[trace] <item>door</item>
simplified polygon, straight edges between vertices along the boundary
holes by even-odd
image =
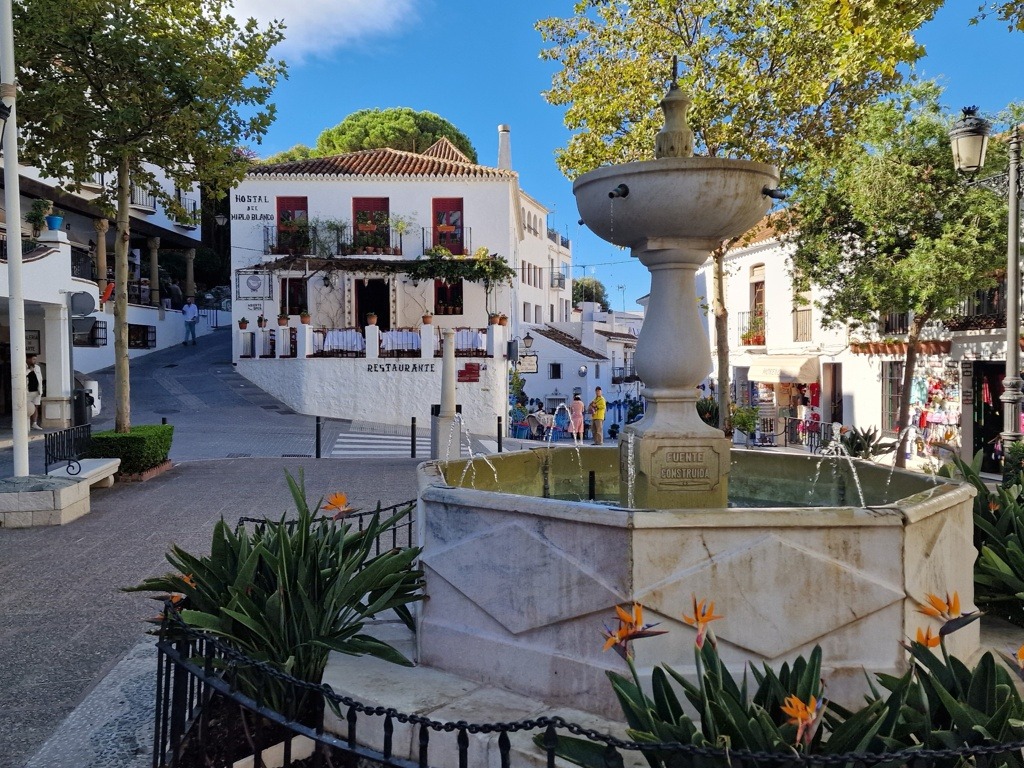
[[[974,362],[973,392],[974,452],[982,451],[982,461],[981,468],[982,472],[1001,473],[1001,447],[999,439],[1003,428],[1002,403],[1000,399],[1003,392],[1003,380],[1006,368],[1003,362]]]
[[[825,420],[832,423],[843,423],[842,363],[824,363],[823,368],[823,379],[828,411],[824,416]]]
[[[460,255],[465,253],[463,217],[463,200],[459,198],[434,198],[433,203],[433,245],[446,248],[453,254]]]
[[[356,296],[356,324],[361,327],[365,326],[367,313],[373,312],[377,314],[377,324],[382,332],[390,329],[390,294],[387,281],[381,279],[355,280]]]

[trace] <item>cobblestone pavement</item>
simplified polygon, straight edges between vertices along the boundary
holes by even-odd
[[[167,568],[163,555],[175,542],[191,551],[208,551],[212,526],[222,515],[230,522],[244,515],[279,515],[293,508],[283,473],[304,471],[310,499],[343,489],[358,508],[399,502],[416,496],[415,467],[422,458],[327,459],[301,458],[313,454],[314,418],[296,414],[237,375],[230,364],[229,335],[225,332],[204,338],[196,347],[174,348],[132,361],[132,423],[155,423],[164,415],[175,425],[172,470],[148,482],[92,491],[92,513],[64,527],[0,530],[0,768],[147,765],[151,759],[152,673],[152,652],[143,619],[154,614],[157,605],[143,595],[119,591]],[[113,426],[113,373],[99,372],[105,407],[96,429]],[[334,420],[323,432],[324,452],[351,423]],[[42,443],[31,443],[30,469],[42,472]],[[0,474],[12,474],[11,450],[0,453]]]

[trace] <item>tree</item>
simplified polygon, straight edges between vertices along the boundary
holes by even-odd
[[[600,281],[593,277],[584,277],[573,281],[572,288],[572,301],[574,306],[578,306],[585,302],[594,302],[598,303],[603,311],[609,311],[610,307],[605,287]]]
[[[273,155],[265,159],[255,161],[260,164],[272,164],[302,160],[308,159],[312,157],[316,157],[316,150],[303,144],[297,144],[291,148]]]
[[[857,134],[846,137],[838,151],[813,158],[797,190],[790,220],[791,241],[796,245],[792,263],[800,290],[814,284],[825,290],[820,304],[825,325],[845,324],[852,319],[866,324],[889,312],[911,312],[898,422],[907,426],[919,336],[926,322],[948,318],[972,292],[996,285],[995,275],[1006,259],[1005,201],[988,190],[967,186],[953,168],[947,135],[951,121],[939,105],[940,88],[924,82],[868,110]],[[1005,147],[992,146],[989,165],[1006,164]],[[897,451],[897,466],[905,466],[904,433]]]
[[[261,138],[274,118],[274,107],[265,105],[285,65],[269,58],[270,48],[282,39],[282,24],[274,22],[261,30],[252,18],[241,27],[230,14],[229,0],[177,0],[173,3],[125,3],[120,0],[23,0],[15,5],[20,118],[23,122],[25,161],[75,191],[99,173],[109,173],[115,181],[94,201],[116,217],[115,274],[115,430],[130,432],[130,393],[127,336],[127,297],[130,189],[133,184],[151,191],[172,216],[181,219],[189,215],[175,197],[157,186],[152,168],[159,168],[176,187],[189,190],[196,182],[221,195],[243,177],[247,166],[246,154],[238,145]]]
[[[543,20],[537,25],[545,41],[553,44],[541,57],[562,65],[545,97],[552,104],[566,107],[565,123],[575,134],[557,156],[559,167],[571,178],[603,164],[650,159],[661,119],[656,110],[669,72],[667,56],[678,53],[682,66],[680,85],[694,97],[690,115],[698,154],[748,158],[777,165],[783,170],[783,187],[793,183],[810,151],[827,149],[855,129],[861,110],[901,84],[898,65],[916,60],[924,53],[912,33],[932,16],[943,0],[855,3],[845,0],[625,0],[616,3],[577,0],[572,18]],[[714,253],[716,289],[712,298],[717,340],[720,408],[728,413],[728,318],[724,300],[724,256],[732,243],[725,243]]]
[[[473,162],[477,162],[477,154],[467,136],[448,121],[436,114],[425,111],[417,111],[404,107],[382,109],[364,109],[351,114],[335,127],[326,129],[319,135],[313,156],[320,157],[382,147],[421,153],[442,137],[446,137]]]

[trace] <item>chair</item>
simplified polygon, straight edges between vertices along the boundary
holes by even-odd
[[[515,439],[526,439],[530,433],[530,428],[529,424],[525,422],[518,422],[513,425],[513,432],[512,437]]]

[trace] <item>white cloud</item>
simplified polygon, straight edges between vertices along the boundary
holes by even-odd
[[[234,15],[241,20],[252,16],[264,24],[272,19],[282,19],[286,25],[284,42],[274,51],[274,55],[295,64],[309,58],[327,57],[342,47],[356,47],[371,39],[393,34],[415,23],[417,0],[292,0],[286,3],[279,0],[234,0]]]

